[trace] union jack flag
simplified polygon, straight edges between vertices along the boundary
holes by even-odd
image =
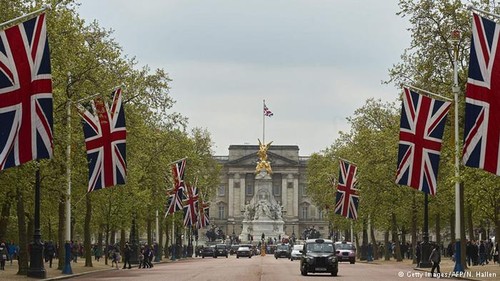
[[[203,228],[210,224],[209,215],[209,204],[206,203],[201,200],[203,199],[200,198],[198,203],[198,207],[197,222],[196,227],[199,229]]]
[[[500,58],[497,52],[500,30],[499,25],[492,21],[473,13],[472,34],[472,38],[470,50],[470,57],[466,95],[463,156],[462,160],[465,166],[483,169],[496,175],[500,175],[500,96]]]
[[[120,184],[125,184],[127,171],[126,162],[126,130],[124,109],[122,105],[122,92],[121,88],[117,88],[114,92],[111,110],[101,97],[95,98],[91,104],[94,113],[92,113],[80,105],[79,112],[82,117],[82,121],[88,160],[89,172],[88,192]]]
[[[264,109],[263,107],[264,111],[263,110],[264,114],[264,115],[269,117],[273,116],[273,111],[272,113],[266,105],[264,101]]]
[[[356,175],[357,167],[353,164],[343,160],[340,160],[339,173],[339,179],[337,189],[336,198],[335,213],[351,219],[357,219],[357,212],[359,201],[358,189],[355,188],[357,181]]]
[[[53,109],[51,71],[49,46],[46,31],[45,14],[43,13],[34,18],[0,32],[0,164],[0,170],[20,165],[35,159],[51,158],[53,153]]]
[[[186,164],[186,160],[185,158],[172,163],[172,173],[174,180],[174,187],[168,192],[167,205],[167,211],[165,215],[172,214],[178,211],[183,209],[183,205],[182,202],[184,198],[184,176]]]
[[[198,188],[194,186],[187,185],[186,188],[186,198],[184,201],[183,207],[184,215],[184,226],[193,226],[197,223],[198,201],[199,196],[198,193]]]
[[[398,162],[396,177],[396,183],[402,185],[406,185],[432,195],[436,195],[437,177],[442,139],[447,115],[451,103],[434,99],[426,96],[421,95],[404,87],[401,116],[399,141]]]

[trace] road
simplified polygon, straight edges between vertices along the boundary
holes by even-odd
[[[329,274],[310,274],[306,276],[301,276],[299,268],[299,261],[291,261],[287,259],[275,259],[271,254],[264,257],[258,256],[237,259],[235,256],[200,259],[202,258],[185,259],[172,262],[156,264],[152,269],[138,269],[138,268],[103,271],[79,276],[75,276],[71,279],[80,280],[144,280],[149,281],[164,280],[187,281],[222,281],[226,280],[245,281],[277,281],[334,279],[339,280],[382,280],[386,281],[397,280],[427,279],[429,276],[422,276],[424,272],[414,271],[412,267],[406,264],[376,264],[358,263],[354,264],[344,263],[339,264],[339,272],[337,277],[333,277]]]

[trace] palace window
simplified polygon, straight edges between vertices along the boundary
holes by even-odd
[[[245,184],[246,182],[245,191],[245,195],[248,196],[253,196],[254,194],[254,184],[255,178],[254,174],[248,173],[246,175]]]
[[[218,196],[225,196],[225,187],[224,185],[220,185],[218,189]]]
[[[308,206],[306,205],[302,207],[302,219],[308,219]]]
[[[273,195],[276,196],[281,196],[282,177],[282,175],[280,174],[273,174],[272,183],[273,191]]]
[[[221,203],[218,207],[218,219],[224,219],[225,217],[225,206],[222,204]]]

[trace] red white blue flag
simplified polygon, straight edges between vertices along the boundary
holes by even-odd
[[[466,94],[463,155],[462,160],[465,166],[483,169],[496,175],[500,175],[500,78],[500,58],[497,50],[500,37],[500,29],[499,24],[473,13],[472,34],[472,38],[470,50],[470,58]]]
[[[353,164],[343,160],[340,160],[339,173],[339,177],[337,189],[336,198],[335,213],[351,219],[357,219],[357,211],[359,203],[359,198],[358,191],[355,187],[357,182],[356,173],[358,168]]]
[[[193,226],[197,223],[198,203],[199,196],[198,193],[198,188],[194,186],[188,185],[187,184],[185,192],[187,194],[183,203],[184,219],[184,226]]]
[[[4,30],[0,32],[0,171],[15,166],[37,159],[51,158],[53,153],[53,105],[50,57],[49,46],[46,31],[45,14],[43,13],[34,18]]]
[[[396,177],[396,183],[402,185],[406,185],[432,195],[436,194],[438,168],[439,164],[442,139],[447,116],[451,103],[434,99],[426,96],[421,95],[407,88],[404,88],[401,115],[399,140],[398,163]]]
[[[196,227],[199,229],[203,228],[210,224],[209,215],[209,204],[206,203],[201,200],[203,199],[200,198],[198,203],[198,207],[197,222]]]
[[[263,109],[264,115],[268,117],[269,117],[273,116],[273,112],[269,110],[269,109],[266,105],[264,101]]]
[[[172,167],[172,174],[174,181],[174,185],[173,189],[169,190],[167,200],[167,210],[165,216],[175,213],[175,212],[183,209],[184,190],[185,186],[184,180],[184,176],[186,165],[186,159],[184,158],[173,163],[171,169]]]
[[[112,105],[110,109],[101,97],[95,98],[91,104],[93,113],[81,106],[78,107],[83,120],[83,125],[89,170],[88,192],[120,184],[125,184],[127,171],[126,158],[126,131],[124,110],[122,106],[122,92],[121,88],[117,88],[114,92]]]

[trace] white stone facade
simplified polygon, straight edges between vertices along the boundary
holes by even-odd
[[[282,206],[281,215],[284,222],[283,229],[284,235],[290,236],[294,235],[299,238],[304,229],[313,226],[325,237],[329,234],[328,222],[322,218],[322,211],[312,204],[306,193],[307,185],[307,168],[308,156],[299,156],[299,147],[294,145],[272,145],[267,153],[273,172],[271,176],[272,186],[272,200]],[[243,230],[243,223],[245,216],[246,207],[258,191],[256,185],[255,169],[258,158],[257,153],[259,149],[259,145],[230,145],[228,156],[215,156],[219,163],[223,165],[220,183],[215,197],[210,203],[210,213],[211,225],[220,228],[227,235],[241,236],[242,232],[246,235],[247,230]],[[260,234],[253,233],[254,241],[260,239]]]

